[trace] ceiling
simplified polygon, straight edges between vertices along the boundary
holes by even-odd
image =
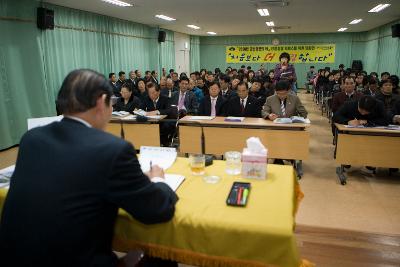
[[[123,0],[134,5],[133,7],[120,7],[108,4],[99,0],[45,0],[50,3],[119,18],[153,26],[157,26],[178,32],[194,35],[207,35],[206,31],[212,31],[220,35],[235,35],[272,34],[264,22],[272,20],[277,27],[289,25],[290,29],[278,29],[275,33],[312,33],[335,32],[341,27],[347,27],[349,32],[360,32],[370,30],[400,18],[400,0],[289,0],[289,5],[284,7],[261,5],[268,8],[270,16],[261,18],[256,9],[256,0]],[[390,7],[378,13],[368,13],[367,11],[381,3],[391,3]],[[176,21],[169,22],[154,17],[157,13],[176,18]],[[361,18],[362,22],[356,25],[349,25],[350,20]],[[194,30],[187,27],[188,23],[200,26],[201,30]]]

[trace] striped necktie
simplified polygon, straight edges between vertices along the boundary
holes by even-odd
[[[286,116],[285,101],[283,100],[281,100],[281,110],[283,117],[287,117]]]

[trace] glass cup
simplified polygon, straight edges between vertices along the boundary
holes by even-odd
[[[241,173],[241,153],[236,151],[229,151],[225,153],[226,165],[226,173],[230,175],[237,175]]]
[[[193,175],[204,175],[205,173],[205,155],[201,154],[190,154],[189,157],[190,167]]]

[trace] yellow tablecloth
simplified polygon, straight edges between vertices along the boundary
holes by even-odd
[[[194,265],[215,267],[232,266],[254,267],[263,266],[278,266],[287,267],[310,266],[308,262],[300,260],[293,231],[295,223],[294,217],[302,194],[300,190],[292,166],[268,165],[268,179],[260,181],[242,179],[238,176],[230,176],[225,173],[225,161],[214,161],[213,165],[206,168],[206,175],[217,175],[222,179],[216,184],[209,184],[204,182],[202,177],[191,175],[187,158],[178,158],[174,165],[167,172],[186,175],[186,179],[177,191],[179,197],[174,218],[168,223],[152,225],[142,225],[121,209],[115,229],[114,248],[119,251],[125,251],[139,247],[143,249],[150,255]],[[226,198],[234,181],[242,181],[251,182],[252,187],[246,208],[226,206]],[[0,212],[8,190],[2,188],[0,192]]]
[[[225,161],[214,161],[213,165],[206,168],[206,175],[218,175],[222,179],[216,184],[209,184],[204,182],[202,177],[192,176],[188,164],[188,159],[178,158],[175,164],[167,172],[186,175],[186,179],[177,191],[179,198],[173,220],[164,224],[150,225],[144,225],[132,219],[128,214],[121,210],[115,230],[114,249],[124,251],[138,247],[142,248],[150,255],[199,266],[275,266],[290,267],[307,266],[300,261],[293,230],[295,223],[294,217],[299,200],[302,196],[292,166],[268,165],[268,180],[250,180],[225,174]],[[246,208],[226,206],[226,200],[233,181],[242,181],[251,182],[252,186]]]

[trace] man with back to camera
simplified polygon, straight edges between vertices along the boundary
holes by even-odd
[[[140,222],[147,224],[166,222],[173,217],[177,198],[174,192],[163,182],[164,171],[156,165],[147,174],[142,173],[134,148],[131,144],[103,131],[111,117],[112,106],[110,102],[112,91],[107,80],[100,74],[91,70],[76,70],[67,75],[58,94],[57,105],[65,117],[61,121],[30,130],[22,137],[15,169],[4,205],[0,227],[0,255],[2,266],[38,266],[42,267],[67,266],[117,266],[118,260],[111,247],[114,226],[119,208],[122,208]]]

